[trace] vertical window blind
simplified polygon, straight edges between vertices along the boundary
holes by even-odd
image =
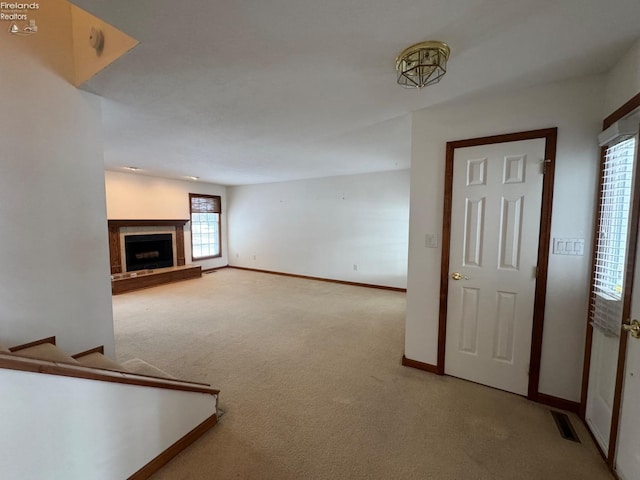
[[[593,326],[602,330],[605,334],[619,336],[623,305],[622,296],[624,285],[624,280],[632,191],[634,172],[636,139],[632,138],[615,144],[607,148],[603,168],[599,207],[599,218],[593,279],[593,293],[590,311],[590,320]]]

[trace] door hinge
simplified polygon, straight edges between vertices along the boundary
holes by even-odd
[[[552,161],[551,159],[544,159],[542,163],[542,173],[543,175],[547,173],[547,167],[551,165]]]
[[[533,270],[533,275],[535,279],[537,279],[539,274],[539,270],[538,266],[535,266]]]

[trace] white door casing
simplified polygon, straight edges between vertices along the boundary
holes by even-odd
[[[522,395],[527,395],[534,309],[545,152],[545,138],[531,139],[456,149],[454,153],[449,268],[449,273],[458,272],[463,276],[459,281],[449,277],[445,358],[445,373],[454,376]]]

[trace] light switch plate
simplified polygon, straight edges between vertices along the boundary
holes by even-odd
[[[438,248],[438,234],[432,233],[430,234],[426,234],[425,239],[425,246],[428,248]]]
[[[584,238],[553,238],[553,254],[558,255],[584,256]]]

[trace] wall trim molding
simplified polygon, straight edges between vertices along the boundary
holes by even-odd
[[[255,272],[272,274],[296,278],[306,279],[347,285],[356,286],[386,290],[402,292],[406,293],[407,289],[405,288],[387,286],[354,282],[311,276],[296,274],[274,271],[229,265],[225,268],[229,268]],[[219,267],[224,268],[226,267]]]
[[[204,421],[157,456],[128,478],[128,480],[143,480],[148,478],[169,462],[172,459],[193,443],[211,428],[217,424],[217,414],[213,414]]]
[[[529,398],[529,400],[561,410],[567,411],[578,414],[580,409],[580,404],[581,403],[546,394],[538,393],[535,397]],[[402,360],[402,365],[405,366],[444,376],[444,374],[439,373],[438,367],[435,365],[410,359],[403,355]]]
[[[438,369],[436,365],[426,363],[415,360],[410,359],[403,355],[402,360],[402,365],[405,366],[425,371],[431,373],[441,375],[438,371]]]
[[[538,403],[552,407],[558,409],[568,411],[573,413],[578,414],[580,409],[580,403],[578,402],[568,400],[555,396],[542,393],[538,393],[532,400]]]
[[[227,265],[219,266],[220,267],[215,267],[204,269],[201,270],[203,274],[227,268],[229,267],[228,263]]]
[[[603,130],[607,129],[610,126],[614,123],[627,115],[640,106],[640,92],[630,99],[624,104],[604,119],[603,124]]]
[[[48,343],[56,345],[56,336],[51,336],[27,343],[10,347],[9,348],[9,352],[14,352],[43,344]]]
[[[94,353],[99,353],[103,355],[104,355],[104,347],[105,346],[101,345],[96,347],[71,355],[72,358],[77,359],[84,356]]]

